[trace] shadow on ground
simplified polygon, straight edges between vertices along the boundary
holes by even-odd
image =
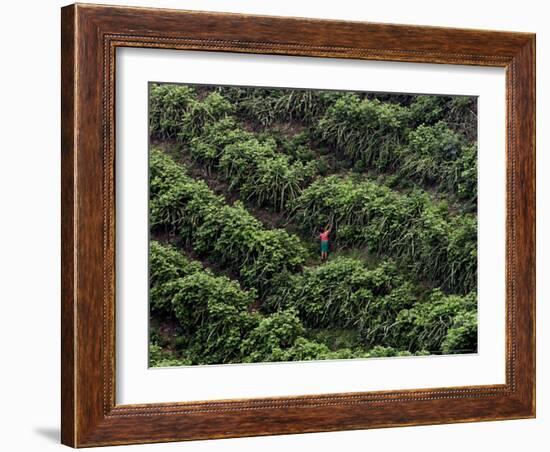
[[[56,443],[60,443],[60,429],[55,427],[39,427],[34,429],[35,432],[39,435],[51,441]]]

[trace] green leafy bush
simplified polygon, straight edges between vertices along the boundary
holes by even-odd
[[[474,143],[477,139],[477,98],[468,96],[456,96],[450,98],[446,105],[446,110],[444,119],[449,126],[458,133],[461,133],[469,143]]]
[[[443,116],[445,112],[445,105],[448,100],[448,98],[442,96],[422,95],[417,95],[409,107],[411,126],[416,127],[422,125],[432,125],[439,121],[443,120]]]
[[[150,109],[149,113],[150,131],[153,136],[163,139],[176,138],[184,142],[201,133],[206,123],[218,120],[233,113],[235,109],[233,105],[216,92],[210,93],[202,101],[198,97],[195,89],[187,86],[160,84],[152,84],[150,88]]]
[[[397,150],[402,140],[404,131],[409,119],[408,110],[398,104],[384,103],[374,99],[360,99],[357,95],[349,94],[341,97],[330,107],[319,121],[316,128],[316,134],[319,140],[332,146],[339,152],[350,158],[355,162],[359,161],[378,170],[383,170],[387,168],[394,162]]]
[[[418,180],[423,183],[428,183],[432,184],[444,179],[449,170],[447,165],[459,157],[463,143],[463,138],[448,128],[445,123],[439,122],[433,126],[428,126],[422,125],[409,133],[407,145],[401,153],[400,158],[399,172],[403,175]]]
[[[296,271],[300,269],[305,260],[305,250],[297,237],[281,229],[264,229],[260,222],[250,215],[240,202],[236,202],[233,206],[214,207],[209,209],[204,216],[193,237],[192,246],[201,254],[217,256],[220,263],[239,270],[241,278],[246,287],[256,287],[262,296],[268,292],[272,279],[278,275]]]
[[[182,122],[190,105],[196,101],[196,93],[194,89],[187,86],[160,84],[151,84],[149,95],[149,125],[151,134],[156,137],[165,139],[168,138],[175,138],[180,131]]]
[[[172,313],[171,293],[173,294],[172,284],[174,280],[193,274],[200,271],[202,267],[199,263],[192,261],[173,247],[168,245],[162,245],[154,240],[150,242],[149,265],[150,305],[153,312],[158,312],[165,315]]]
[[[240,360],[240,351],[241,341],[251,327],[254,320],[248,313],[248,307],[254,300],[254,293],[243,291],[237,283],[225,277],[215,276],[207,272],[199,272],[175,281],[179,288],[172,299],[175,315],[183,329],[188,340],[187,353],[196,364],[226,363]]]
[[[185,358],[181,358],[175,357],[173,353],[165,350],[157,344],[149,344],[149,367],[172,367],[190,365],[194,363],[190,360]]]
[[[477,323],[477,314],[476,310],[466,310],[460,312],[454,316],[451,327],[448,329],[447,334],[441,345],[442,352],[446,354],[453,354],[467,352],[477,352],[477,336],[478,332]]]
[[[167,169],[171,185],[162,180],[163,169],[152,169],[151,174],[161,180],[152,180],[151,184],[159,189],[152,192],[150,211],[152,229],[163,228],[178,232],[183,242],[200,254],[213,257],[239,274],[245,287],[259,289],[261,298],[267,293],[272,279],[277,275],[299,270],[305,261],[306,251],[297,237],[279,229],[268,230],[238,202],[231,206],[225,204],[222,199],[211,192],[204,182],[192,179],[181,170],[176,182],[174,175],[181,166],[159,151],[152,150],[150,163],[151,167],[158,165]]]
[[[286,89],[277,89],[271,88],[267,89],[249,88],[222,87],[218,89],[224,96],[232,101],[237,107],[237,113],[241,116],[250,120],[262,127],[270,126],[277,121],[291,121],[296,120],[311,123],[318,119],[324,110],[342,96],[343,92],[323,92],[312,90]]]
[[[293,346],[298,338],[304,335],[305,330],[295,310],[287,310],[285,311],[276,312],[269,316],[262,318],[256,328],[252,330],[245,340],[242,342],[241,349],[245,362],[259,362],[288,360],[285,353],[286,350]]]
[[[385,103],[375,99],[361,99],[355,95],[347,95],[342,97],[328,109],[322,119],[318,122],[316,135],[320,142],[333,146],[337,152],[341,152],[353,162],[357,171],[373,169],[379,172],[395,171],[401,179],[425,186],[435,186],[475,205],[477,193],[474,188],[477,184],[476,161],[477,157],[476,148],[467,141],[468,137],[450,128],[445,121],[454,110],[447,105],[455,105],[458,101],[438,96],[418,96],[408,109],[397,104]],[[475,129],[474,124],[470,124],[470,128]]]
[[[307,328],[350,327],[357,327],[360,318],[371,309],[371,305],[381,298],[389,294],[404,283],[403,278],[399,276],[395,265],[390,262],[385,262],[371,269],[366,268],[362,261],[351,258],[339,257],[320,266],[311,268],[305,268],[301,274],[295,276],[284,285],[281,284],[281,289],[268,300],[268,306],[272,309],[281,309],[289,307],[296,309]]]
[[[477,175],[478,171],[477,160],[477,147],[473,145],[462,147],[460,157],[454,161],[447,176],[445,183],[449,191],[455,192],[459,200],[466,204],[464,210],[474,210],[477,205]]]
[[[233,113],[235,108],[232,104],[225,99],[217,92],[212,92],[202,101],[195,100],[189,104],[188,108],[182,118],[179,130],[177,136],[180,141],[187,142],[202,133],[204,127],[211,122],[216,121]]]
[[[390,342],[401,348],[405,348],[412,351],[419,350],[424,350],[434,353],[442,350],[447,353],[472,352],[477,351],[477,328],[475,320],[477,305],[476,295],[472,293],[466,296],[446,295],[436,289],[425,301],[414,305],[411,309],[401,311],[397,318],[397,327],[392,329]]]
[[[396,320],[401,311],[410,308],[420,301],[420,296],[416,293],[412,283],[396,281],[393,289],[383,296],[375,297],[366,309],[358,315],[358,329],[365,345],[370,346],[381,344],[385,345],[389,344],[396,346],[394,342],[388,339],[392,337],[392,331],[396,326]],[[398,350],[408,350],[408,347],[404,347],[399,344]]]
[[[420,125],[433,125],[440,121],[444,121],[453,131],[462,135],[468,143],[473,143],[477,138],[477,98],[469,96],[444,96],[418,95],[409,106],[411,117],[411,126],[416,127]]]
[[[241,357],[240,350],[242,339],[255,327],[259,320],[247,311],[257,297],[255,291],[244,291],[238,283],[226,277],[213,275],[209,270],[205,270],[199,263],[190,259],[170,245],[163,245],[153,240],[150,251],[150,275],[152,304],[153,312],[162,316],[173,314],[180,326],[180,335],[177,342],[178,348],[183,351],[183,355],[175,357],[154,347],[150,349],[150,361],[159,365],[184,365],[166,362],[172,360],[189,364],[207,364],[211,363],[240,362]],[[157,331],[155,345],[162,345]]]
[[[315,174],[315,164],[311,162],[305,164],[299,161],[292,162],[289,156],[278,153],[275,140],[265,139],[261,141],[252,134],[241,129],[233,121],[226,119],[206,127],[203,136],[194,138],[190,144],[191,155],[197,160],[206,165],[209,170],[216,169],[229,183],[231,188],[239,188],[243,197],[255,202],[258,206],[267,205],[279,210],[283,210],[287,203],[299,195],[301,189],[309,183]]]
[[[340,246],[356,247],[367,246],[370,251],[380,256],[389,255],[396,258],[419,278],[424,279],[455,292],[464,294],[474,289],[477,281],[477,250],[476,219],[474,215],[451,215],[445,204],[436,202],[424,193],[418,192],[403,194],[368,180],[356,181],[348,177],[332,176],[315,181],[294,201],[291,217],[307,234],[316,234],[320,225],[333,224],[335,231],[334,237]]]

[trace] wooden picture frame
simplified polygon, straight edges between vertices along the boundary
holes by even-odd
[[[62,8],[62,351],[62,443],[76,447],[328,431],[398,426],[527,418],[535,417],[535,38],[534,34],[276,17],[76,4]],[[115,122],[115,51],[118,46],[304,56],[503,67],[506,71],[506,384],[499,385],[318,395],[308,396],[134,405],[115,404]]]

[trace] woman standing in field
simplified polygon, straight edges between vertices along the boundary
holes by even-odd
[[[331,228],[327,226],[328,227],[322,228],[321,227],[321,232],[319,236],[319,237],[321,241],[321,260],[325,260],[328,259],[329,245],[329,235],[331,231]]]

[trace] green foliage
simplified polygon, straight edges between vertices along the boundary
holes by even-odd
[[[150,224],[153,229],[163,228],[178,232],[182,240],[201,255],[206,255],[216,258],[220,264],[225,265],[239,274],[245,287],[259,289],[261,298],[268,292],[271,281],[275,276],[298,270],[305,261],[305,250],[297,237],[279,229],[268,230],[238,202],[231,206],[225,204],[222,199],[211,192],[204,182],[192,179],[181,170],[176,182],[174,176],[180,166],[169,157],[153,149],[150,163],[151,167],[157,165],[167,169],[171,185],[162,180],[163,169],[152,169],[151,185],[162,188],[153,192],[150,207]],[[161,180],[153,180],[154,176]]]
[[[459,312],[454,316],[451,327],[448,329],[447,334],[441,345],[442,352],[446,354],[454,354],[464,352],[477,352],[477,335],[478,331],[477,326],[477,312],[473,310],[468,311],[464,310]]]
[[[191,154],[194,158],[207,166],[210,171],[214,167],[230,184],[230,188],[239,188],[244,198],[252,200],[259,206],[266,205],[270,206],[277,210],[283,210],[287,203],[298,196],[302,188],[310,182],[315,173],[315,164],[310,162],[305,164],[299,161],[292,162],[289,156],[277,153],[275,141],[268,139],[261,141],[252,134],[243,130],[232,121],[227,119],[206,126],[203,136],[195,137],[191,142],[190,149]]]
[[[300,361],[313,360],[336,359],[345,359],[354,357],[350,350],[346,349],[342,349],[337,352],[333,352],[325,345],[308,339],[303,337],[298,337],[294,343],[293,346],[279,353],[273,355],[274,361]]]
[[[444,119],[450,127],[458,133],[461,133],[469,143],[474,143],[477,139],[477,97],[461,96],[457,96],[449,98]]]
[[[152,242],[150,254],[150,271],[151,293],[156,295],[153,313],[164,316],[171,312],[180,324],[180,334],[177,341],[178,348],[183,351],[183,356],[174,356],[163,352],[160,348],[163,344],[157,329],[151,337],[154,346],[150,350],[150,361],[153,366],[239,362],[241,358],[240,349],[242,340],[249,331],[253,329],[258,322],[257,318],[249,314],[248,309],[255,299],[255,291],[243,291],[239,284],[226,277],[216,276],[196,262],[189,259],[170,245],[163,245],[157,242]]]
[[[202,133],[204,127],[209,123],[220,119],[233,113],[236,108],[217,92],[213,92],[207,96],[204,100],[200,101],[196,100],[191,102],[187,111],[182,118],[180,128],[177,136],[180,141],[186,142]]]
[[[210,206],[221,206],[223,202],[221,197],[215,195],[203,181],[198,181],[186,175],[184,167],[175,163],[172,159],[161,151],[153,148],[150,153],[149,163],[150,171],[150,226],[152,230],[160,228],[174,232],[184,232],[184,238],[188,238],[194,229],[194,225],[202,218],[203,208]]]
[[[478,170],[477,163],[477,147],[474,145],[462,146],[460,157],[454,161],[447,175],[446,183],[449,191],[454,191],[460,201],[466,204],[466,209],[473,210],[477,204],[477,174]]]
[[[225,264],[232,268],[239,269],[241,278],[246,287],[256,287],[263,296],[269,290],[270,282],[275,276],[298,270],[305,261],[305,250],[297,237],[279,229],[268,230],[264,229],[260,222],[250,215],[241,203],[237,202],[232,206],[215,207],[208,209],[194,235],[192,245],[201,254],[217,256],[220,263]]]
[[[275,158],[259,162],[256,172],[252,173],[245,183],[241,186],[241,192],[246,198],[255,200],[257,205],[271,205],[277,210],[282,211],[288,202],[293,200],[300,194],[302,189],[312,178],[314,171],[314,164],[308,164],[304,165],[300,161],[289,165],[287,157],[279,156]]]
[[[156,329],[151,337],[150,354],[150,365],[156,367],[177,366],[195,364],[213,364],[239,362],[288,361],[312,359],[341,359],[365,355],[360,351],[356,353],[348,349],[341,349],[332,353],[326,345],[304,338],[305,329],[295,309],[290,308],[265,317],[258,314],[248,312],[248,307],[254,302],[254,291],[243,291],[237,283],[225,277],[215,276],[209,271],[182,255],[176,256],[177,252],[173,247],[159,244],[155,242],[154,251],[157,255],[169,256],[171,262],[168,268],[177,261],[195,270],[183,277],[166,281],[166,260],[156,259],[152,273],[163,276],[152,278],[154,282],[153,288],[167,296],[162,305],[170,304],[180,325],[180,336],[176,339],[180,354],[161,348],[163,342]]]
[[[154,366],[406,356],[413,354],[471,352],[477,350],[477,317],[475,292],[477,276],[477,222],[475,214],[477,195],[476,100],[472,98],[345,93],[279,89],[190,87],[152,84],[150,92],[150,129],[153,139],[179,141],[179,148],[210,173],[214,172],[240,199],[284,214],[298,233],[317,239],[320,225],[332,224],[331,241],[336,250],[351,249],[353,257],[336,257],[321,265],[309,267],[315,261],[300,238],[281,229],[268,229],[251,215],[239,200],[230,205],[163,152],[153,149],[150,156],[150,223],[152,234],[168,235],[174,242],[232,277],[218,276],[170,246],[150,242],[150,307],[155,320],[168,320],[167,327],[151,329],[150,364]],[[451,207],[418,187],[451,195]],[[373,173],[377,179],[341,173]]]
[[[356,328],[342,328],[331,326],[323,329],[308,328],[306,336],[310,339],[323,344],[327,346],[330,350],[334,351],[346,348],[351,349],[357,348],[361,345],[359,333]]]
[[[419,278],[424,279],[458,293],[467,293],[475,288],[477,279],[476,228],[476,217],[469,215],[451,215],[444,204],[437,204],[428,196],[420,192],[402,194],[368,180],[356,181],[348,177],[331,176],[318,180],[311,185],[294,201],[291,216],[307,234],[316,234],[319,225],[332,224],[336,230],[334,236],[340,246],[367,246],[370,251],[380,256],[389,255],[396,258]]]
[[[376,99],[361,99],[355,95],[348,95],[340,98],[334,105],[327,109],[326,113],[318,123],[316,135],[321,142],[333,146],[337,152],[341,152],[354,163],[357,172],[372,169],[381,172],[394,170],[401,179],[425,186],[437,186],[442,190],[453,194],[475,206],[477,181],[476,162],[477,155],[475,146],[468,145],[468,137],[449,127],[445,120],[455,120],[456,112],[462,100],[437,96],[418,96],[408,109],[396,104],[380,102]],[[469,128],[476,129],[471,123]]]
[[[267,308],[276,311],[292,308],[296,310],[305,327],[312,330],[342,328],[353,329],[360,333],[362,346],[369,348],[378,345],[404,350],[421,351],[423,347],[417,346],[412,350],[409,346],[409,338],[404,338],[397,319],[402,313],[424,303],[423,294],[425,290],[416,289],[411,282],[404,279],[392,262],[386,262],[369,269],[359,260],[347,258],[337,258],[315,268],[307,268],[301,275],[296,275],[279,288],[267,301]],[[316,333],[314,339],[329,345],[325,334]],[[345,348],[353,349],[353,344],[348,343]],[[428,328],[432,325],[428,322],[421,327]],[[359,356],[355,350],[354,356]]]
[[[442,96],[418,95],[409,107],[411,124],[415,126],[424,125],[432,125],[443,119],[445,108],[446,98]]]
[[[359,161],[378,170],[385,170],[395,161],[396,153],[409,118],[407,109],[397,104],[383,103],[376,99],[360,99],[357,95],[349,94],[341,97],[330,107],[326,111],[325,115],[321,118],[316,127],[316,135],[321,141],[330,145],[355,162]]]
[[[176,281],[178,289],[172,299],[175,315],[183,329],[188,340],[187,352],[193,361],[200,364],[223,363],[232,362],[240,358],[240,345],[243,337],[250,328],[253,321],[247,309],[254,299],[254,292],[244,292],[236,282],[232,281],[225,277],[214,276],[206,272],[199,272]]]
[[[413,355],[410,352],[396,349],[391,347],[386,347],[378,345],[374,347],[365,354],[365,357],[372,358],[384,358],[388,357],[409,356]]]
[[[202,267],[198,262],[191,261],[172,246],[162,245],[156,241],[150,241],[149,266],[150,305],[153,312],[158,312],[165,315],[172,313],[171,295],[173,292],[173,281],[200,271]]]
[[[462,297],[455,295],[446,295],[436,288],[425,302],[415,304],[411,309],[401,311],[397,318],[397,326],[392,331],[392,336],[389,340],[398,346],[410,350],[426,350],[432,352],[442,350],[446,353],[475,352],[477,348],[477,324],[475,320],[477,305],[477,300],[474,293]]]
[[[447,278],[443,286],[456,287],[464,288],[464,292],[475,290],[477,278],[477,218],[472,215],[458,216],[452,217],[450,221],[450,232],[448,237],[447,256],[449,270],[446,274]]]
[[[269,131],[265,131],[256,135],[260,141],[267,139],[272,139],[275,143],[278,149],[284,154],[289,156],[293,161],[297,160],[306,163],[311,161],[317,158],[316,153],[311,149],[309,133],[305,130],[295,134],[296,135],[290,135],[281,129],[270,129]]]
[[[398,172],[400,176],[413,180],[424,185],[437,185],[443,190],[456,194],[460,200],[469,202],[471,206],[475,206],[477,197],[477,150],[475,146],[466,145],[464,137],[453,131],[443,122],[439,122],[432,126],[422,125],[409,133],[407,143],[402,149],[399,154]]]
[[[448,165],[453,161],[457,159],[460,154],[463,143],[463,138],[448,128],[444,122],[439,122],[433,126],[428,126],[422,125],[409,133],[407,145],[400,155],[400,160],[399,171],[401,175],[410,177],[423,183],[433,184],[444,179],[449,170]]]
[[[241,351],[246,362],[254,362],[277,361],[288,360],[285,355],[285,350],[293,346],[298,338],[304,335],[305,330],[295,310],[288,310],[275,313],[262,319],[254,330],[252,330],[246,339],[242,342]]]
[[[149,345],[149,367],[169,367],[184,366],[194,364],[191,360],[186,358],[176,357],[172,352],[165,350],[160,346],[153,343]]]
[[[382,297],[386,296],[404,283],[402,278],[398,275],[395,265],[390,262],[385,262],[372,269],[367,269],[363,263],[356,259],[341,257],[330,261],[318,267],[304,269],[302,273],[293,277],[276,293],[267,301],[271,309],[294,308],[299,312],[300,317],[308,328],[349,327],[356,327],[360,318],[370,311],[370,306]]]
[[[310,123],[316,120],[328,106],[334,103],[343,94],[339,92],[322,92],[310,90],[272,89],[222,87],[218,89],[224,96],[232,101],[237,107],[237,112],[240,116],[252,121],[262,127],[270,126],[277,121],[288,121],[297,120]]]
[[[466,202],[467,209],[473,210],[477,202],[477,158],[476,133],[477,107],[475,98],[465,97],[419,96],[411,106],[412,122],[420,125],[410,132],[406,144],[400,154],[398,169],[400,176],[408,178],[422,184],[437,185],[442,190],[456,195],[460,201]]]
[[[184,142],[200,133],[207,122],[215,121],[233,113],[235,109],[233,105],[216,92],[210,93],[202,100],[198,99],[195,89],[185,86],[161,84],[152,84],[150,88],[150,130],[152,135],[161,139],[176,138]]]
[[[269,148],[276,147],[243,130],[229,117],[235,115],[263,128],[274,125],[278,121],[297,121],[308,125],[319,144],[332,146],[358,172],[373,170],[378,172],[395,171],[402,186],[407,186],[409,181],[416,185],[435,186],[441,191],[453,194],[471,210],[475,209],[477,194],[476,140],[477,101],[472,97],[418,96],[403,96],[403,102],[399,101],[400,96],[351,94],[342,92],[224,87],[204,91],[200,100],[194,89],[175,85],[151,85],[151,130],[153,135],[160,138],[177,138],[185,144],[194,141],[191,152],[210,169],[217,165],[225,146],[249,142],[250,154],[245,172],[255,174],[258,169],[257,150],[259,140]],[[309,139],[297,147],[287,139],[279,149],[287,159],[279,155],[279,160],[259,169],[265,172],[258,177],[264,184],[273,184],[273,197],[269,196],[269,187],[265,186],[256,192],[249,190],[258,184],[257,180],[238,181],[229,178],[234,188],[247,183],[245,196],[278,209],[308,182],[315,173],[327,173],[326,162],[313,159]],[[312,165],[305,168],[289,166],[296,161]],[[221,121],[221,127],[212,127],[217,121]],[[269,149],[270,159],[276,149]],[[289,182],[285,185],[279,181],[283,179]]]
[[[420,301],[411,282],[403,282],[397,281],[393,289],[383,296],[375,297],[366,310],[359,314],[358,321],[358,328],[362,337],[364,344],[371,346],[378,344],[390,345],[397,345],[388,339],[392,337],[393,330],[396,326],[396,320],[400,312],[413,306]],[[400,345],[398,349],[405,350],[409,349]]]
[[[159,327],[152,324],[150,324],[149,329],[149,339],[151,344],[154,344],[159,346],[160,347],[167,347],[169,342],[166,337],[161,334]]]
[[[399,275],[394,265],[388,262],[372,269],[365,268],[361,262],[352,259],[340,258],[295,276],[285,286],[283,292],[270,298],[274,312],[265,317],[248,311],[255,298],[255,291],[243,291],[237,282],[217,276],[177,252],[173,247],[154,243],[154,253],[162,258],[156,258],[152,267],[152,288],[166,297],[160,305],[171,305],[181,330],[177,345],[182,354],[165,351],[158,333],[153,334],[149,362],[153,366],[169,366],[239,362],[285,361],[319,359],[339,359],[399,356],[426,351],[448,353],[475,351],[477,342],[476,299],[472,294],[465,297],[447,296],[438,290],[433,291],[426,300],[415,295],[411,285]],[[353,328],[360,333],[364,348],[352,337],[332,350],[327,344],[327,335],[317,333],[314,340],[307,338],[307,328],[338,328],[342,326]],[[176,262],[181,264],[185,275],[169,280],[164,279],[173,269]]]
[[[269,125],[275,121],[276,113],[274,108],[277,101],[278,90],[266,89],[256,89],[250,90],[245,88],[229,87],[221,87],[217,89],[237,106],[239,115],[246,118],[251,118],[261,126]]]
[[[161,84],[151,84],[149,95],[149,125],[151,134],[159,138],[175,138],[180,130],[183,119],[187,113],[188,107],[194,102],[196,102],[196,94],[194,89],[186,86]]]
[[[474,142],[477,138],[477,98],[468,96],[440,96],[418,95],[414,100],[409,107],[411,115],[411,124],[414,128],[420,125],[433,125],[439,121],[444,121],[453,131],[462,135],[468,143]]]

